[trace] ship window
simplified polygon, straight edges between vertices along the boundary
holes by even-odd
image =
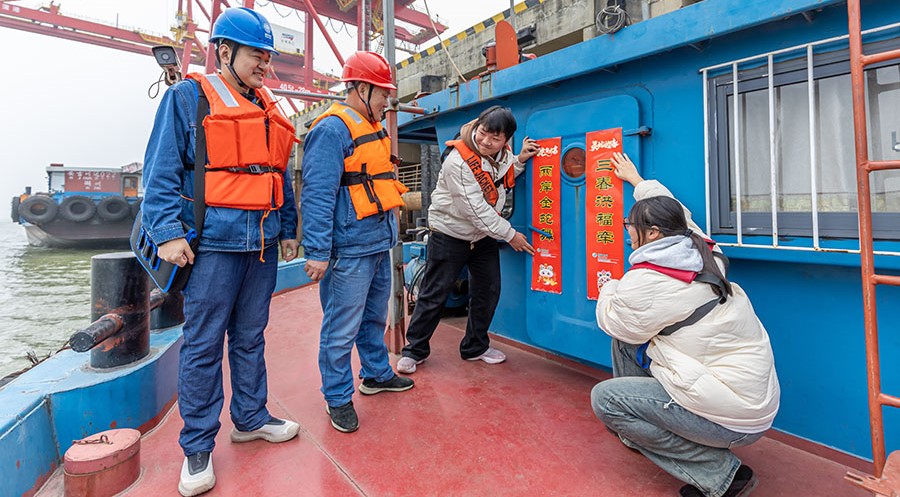
[[[586,158],[584,149],[579,147],[574,147],[565,152],[562,161],[562,168],[565,174],[571,178],[576,179],[580,178],[584,175]]]
[[[49,192],[54,193],[65,192],[65,179],[66,175],[65,172],[49,172]]]
[[[848,50],[814,54],[813,87],[812,94],[814,125],[810,131],[810,94],[808,85],[807,54],[805,48],[798,57],[773,64],[773,115],[774,133],[770,135],[769,77],[765,54],[757,67],[741,68],[738,74],[738,133],[735,133],[733,75],[731,67],[708,80],[710,117],[709,130],[711,185],[711,227],[715,233],[736,234],[739,191],[742,235],[772,235],[773,202],[779,235],[813,236],[813,190],[820,237],[857,238],[857,197],[852,99]],[[894,61],[869,68],[865,75],[870,160],[900,160],[900,66]],[[900,171],[880,171],[871,175],[874,237],[882,239],[900,239]],[[870,44],[864,51],[870,53],[900,47],[900,39]],[[736,165],[741,177],[735,178]],[[771,175],[773,159],[775,174]]]

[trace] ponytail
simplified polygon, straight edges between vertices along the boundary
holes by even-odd
[[[710,285],[716,295],[720,298],[733,295],[733,290],[730,282],[720,269],[716,261],[708,241],[698,234],[690,230],[684,234],[690,237],[694,246],[700,253],[703,263],[702,273],[711,273],[724,284],[724,288],[716,285]],[[723,291],[728,294],[723,296]]]

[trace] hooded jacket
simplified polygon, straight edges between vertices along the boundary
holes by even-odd
[[[485,199],[484,194],[473,173],[458,151],[453,149],[444,161],[434,190],[431,195],[431,203],[428,213],[428,222],[432,229],[455,238],[473,242],[489,236],[497,240],[510,241],[516,232],[508,221],[502,217],[500,213],[505,205],[506,189],[502,184],[497,187],[498,202],[493,206]],[[516,156],[504,147],[495,157],[485,157],[479,153],[473,138],[475,129],[474,120],[461,127],[460,137],[468,147],[482,158],[482,169],[488,173],[494,181],[504,176],[510,168],[514,168],[516,177],[524,171],[526,165],[519,163]]]
[[[734,294],[695,324],[686,326],[667,336],[656,335],[665,327],[685,319],[697,308],[714,298],[714,293],[708,284],[697,281],[686,283],[651,269],[635,269],[627,272],[621,279],[608,282],[601,289],[596,309],[597,324],[611,337],[630,344],[649,343],[647,354],[652,361],[650,371],[676,403],[691,412],[738,433],[759,433],[771,427],[779,406],[780,389],[775,369],[773,354],[767,332],[757,317],[745,292],[738,284],[731,282]],[[692,246],[688,237],[677,235],[663,238],[640,247],[629,258],[629,263],[647,262],[669,268],[697,271],[699,254]],[[656,196],[673,196],[658,181],[643,181],[634,189],[635,200]],[[698,234],[703,232],[690,218],[690,212],[685,209],[689,227]]]

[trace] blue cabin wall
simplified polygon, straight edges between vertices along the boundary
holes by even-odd
[[[594,39],[507,70],[522,78],[521,91],[499,91],[505,79],[496,77],[493,92],[504,96],[441,112],[431,118],[439,143],[452,138],[462,125],[491,104],[511,106],[520,125],[513,142],[516,152],[528,130],[540,126],[529,119],[537,113],[571,105],[587,106],[611,97],[628,95],[638,102],[638,124],[652,128],[652,136],[625,138],[624,150],[634,158],[645,178],[661,180],[692,212],[697,223],[705,226],[703,87],[700,68],[848,33],[845,3],[832,4],[817,12],[811,22],[800,16],[779,16],[767,23],[710,40],[701,50],[684,47],[618,65],[615,72],[596,71],[533,89],[528,80],[529,69],[542,71],[532,79],[546,79],[545,71],[569,72],[592,47],[601,49],[616,41]],[[782,402],[775,428],[870,460],[871,456],[859,256],[765,249],[725,248],[732,261],[731,278],[745,288],[770,335],[782,389]],[[577,292],[556,296],[530,291],[530,259],[506,247],[501,251],[502,297],[491,330],[501,335],[603,368],[609,366],[609,340],[598,328],[586,329],[593,320],[593,303]],[[883,391],[900,395],[900,339],[896,332],[900,316],[900,288],[878,288]],[[894,0],[863,1],[863,29],[900,21],[900,12]],[[527,233],[531,212],[529,168],[519,181],[525,188],[516,188],[514,214],[510,220],[517,230]],[[611,115],[595,112],[588,116],[567,112],[560,127],[582,127],[586,131],[608,128]],[[563,244],[572,243],[584,230],[583,211],[564,204]],[[884,417],[888,451],[900,448],[900,413],[888,408]],[[717,7],[732,3],[728,0],[708,0],[687,8],[699,24],[708,20]],[[584,280],[584,260],[564,259],[563,279]],[[654,36],[653,26],[696,31],[696,26],[681,26],[677,23],[651,25],[649,21],[625,29],[642,30],[641,36]],[[445,104],[454,93],[446,91],[422,100],[424,106]],[[900,267],[900,260],[877,259],[889,274]],[[459,89],[463,101],[477,89],[477,81]],[[584,201],[576,181],[569,185],[576,203]],[[626,211],[632,204],[630,187],[625,187]],[[560,134],[541,134],[531,138],[553,137]],[[562,310],[575,314],[561,320]],[[564,137],[563,149],[573,141]]]

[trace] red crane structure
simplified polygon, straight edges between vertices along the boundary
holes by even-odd
[[[335,56],[342,65],[344,60],[321,18],[326,17],[357,27],[358,49],[368,49],[370,36],[381,32],[383,25],[382,0],[258,0],[179,0],[172,37],[154,35],[60,14],[60,5],[51,2],[49,6],[36,9],[23,7],[14,2],[0,0],[0,26],[151,56],[151,47],[161,45],[171,46],[181,53],[181,73],[187,74],[189,64],[204,65],[207,73],[213,71],[215,58],[212,46],[197,37],[198,32],[208,37],[210,28],[224,8],[238,5],[253,8],[255,3],[262,5],[274,4],[305,13],[305,37],[302,54],[286,52],[274,60],[270,78],[266,78],[266,85],[272,89],[329,94],[329,89],[338,79],[334,76],[320,73],[313,68],[314,45],[313,41],[314,23],[324,36]],[[446,30],[445,26],[410,6],[415,0],[394,0],[394,18],[421,29],[415,33],[398,26],[395,31],[396,39],[416,44],[427,40]],[[296,112],[297,107],[289,101]]]

